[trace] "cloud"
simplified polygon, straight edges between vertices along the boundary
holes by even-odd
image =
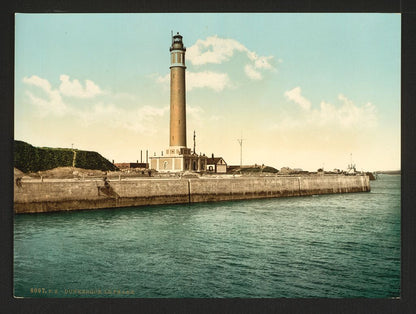
[[[230,82],[228,74],[209,71],[205,71],[201,72],[186,72],[186,82],[187,90],[191,90],[195,88],[204,88],[204,87],[213,89],[215,91],[222,91],[226,87],[230,86]]]
[[[75,97],[80,98],[91,98],[95,96],[103,93],[99,86],[90,80],[85,80],[85,87],[82,86],[80,82],[76,78],[71,81],[68,75],[60,75],[61,84],[59,87],[60,92],[65,96]]]
[[[147,105],[144,106],[137,109],[137,111],[138,119],[142,121],[147,120],[151,120],[154,118],[161,117],[169,111],[169,106],[166,106],[162,108],[154,107]]]
[[[376,108],[372,103],[367,103],[362,106],[357,106],[343,94],[339,94],[338,98],[342,103],[341,107],[336,107],[328,103],[321,102],[320,109],[321,107],[320,114],[321,118],[328,121],[331,120],[340,125],[345,127],[367,126],[372,127],[376,126],[377,122],[377,115]]]
[[[157,133],[157,128],[154,127],[155,123],[166,114],[169,110],[169,105],[162,108],[145,105],[145,106],[138,108],[134,110],[121,110],[120,112],[121,118],[116,121],[114,127],[121,127],[125,129],[130,130],[136,133],[154,134]]]
[[[208,88],[212,89],[217,92],[221,91],[225,88],[231,86],[230,80],[228,74],[224,73],[210,71],[194,72],[186,71],[186,86],[187,92],[197,88]],[[156,82],[163,84],[168,88],[170,80],[170,73],[165,75],[156,77]]]
[[[336,105],[322,100],[318,109],[312,109],[310,101],[302,96],[300,86],[289,91],[286,91],[284,94],[288,99],[298,104],[302,110],[299,112],[286,113],[284,118],[277,124],[271,127],[277,129],[287,129],[326,128],[332,131],[341,130],[353,130],[371,128],[377,126],[378,117],[376,108],[372,103],[367,103],[361,106],[356,105],[342,93],[337,96],[341,104]]]
[[[310,109],[311,105],[310,101],[305,98],[301,95],[301,89],[300,87],[296,87],[291,90],[284,93],[285,97],[299,105],[303,108],[303,109],[308,110]]]
[[[44,116],[50,114],[61,116],[65,114],[68,109],[66,105],[63,101],[61,96],[58,90],[52,88],[50,82],[45,79],[39,77],[35,75],[30,76],[32,77],[24,77],[23,80],[24,83],[40,88],[46,94],[45,98],[34,95],[31,91],[26,91],[30,101],[33,104],[39,108],[38,112],[40,116]]]
[[[220,64],[229,60],[234,56],[235,52],[243,53],[247,58],[246,64],[242,66],[247,77],[253,80],[259,80],[263,79],[262,71],[275,69],[272,64],[273,56],[259,56],[256,52],[251,51],[238,41],[231,39],[221,38],[215,35],[208,37],[204,40],[198,39],[195,44],[188,48],[186,53],[187,59],[192,65],[198,66],[202,66],[210,64]],[[186,71],[186,87],[188,91],[198,88],[208,88],[218,92],[234,86],[230,79],[228,73],[205,70],[196,72]],[[167,89],[170,79],[170,74],[155,77],[156,82],[164,84]]]
[[[156,133],[155,123],[169,111],[169,106],[161,107],[155,107],[147,105],[133,109],[124,109],[114,104],[110,104],[98,103],[89,108],[80,110],[73,110],[72,114],[76,116],[87,126],[98,124],[103,122],[111,128],[119,128],[135,132],[135,133],[152,134]]]
[[[49,93],[53,90],[52,89],[51,85],[48,80],[41,78],[35,75],[30,76],[32,77],[25,77],[23,78],[23,82],[30,85],[36,86],[40,88],[46,92]]]
[[[244,52],[251,63],[245,66],[245,72],[248,77],[255,80],[261,79],[262,77],[258,70],[270,70],[274,69],[271,62],[273,60],[273,56],[260,56],[255,52],[250,50],[238,41],[231,39],[221,38],[216,35],[208,37],[204,40],[198,39],[195,44],[187,49],[187,59],[194,65],[199,66],[209,64],[220,64],[231,59],[235,52]],[[280,58],[278,62],[282,62]]]
[[[75,79],[71,82],[68,75],[61,75],[60,77],[61,83],[58,89],[54,89],[49,81],[36,75],[22,78],[25,84],[37,87],[45,93],[47,97],[41,97],[36,95],[30,91],[26,91],[26,94],[29,98],[30,102],[39,108],[38,113],[41,117],[50,114],[61,116],[68,113],[69,109],[67,105],[63,100],[62,96],[69,96],[81,98],[90,98],[103,93],[95,83],[89,80],[86,80],[85,88],[81,85],[77,79]]]
[[[228,39],[220,38],[215,35],[209,37],[205,40],[198,39],[195,44],[187,49],[187,59],[194,65],[201,65],[209,63],[219,64],[230,59],[233,55],[235,50],[240,51],[247,51],[246,47],[237,41],[233,39]]]
[[[187,105],[186,111],[188,116],[192,117],[191,118],[190,120],[192,121],[193,120],[202,121],[204,118],[204,110],[200,107],[195,106]]]
[[[248,51],[247,49],[247,56],[248,56],[250,60],[254,62],[254,68],[259,69],[272,69],[273,67],[270,62],[273,58],[273,56],[269,56],[267,57],[263,56],[259,56],[254,52]]]
[[[120,101],[137,101],[137,97],[134,95],[129,93],[119,92],[115,93],[105,92],[104,93],[113,97],[113,99],[116,99]]]
[[[75,116],[79,119],[86,125],[90,125],[96,123],[100,121],[105,121],[109,125],[113,125],[117,123],[122,115],[122,111],[118,108],[112,104],[108,104],[106,105],[100,102],[95,104],[90,107],[84,107],[84,109],[72,108],[71,114]]]
[[[169,106],[161,107],[155,107],[147,105],[138,108],[130,109],[124,109],[120,106],[114,104],[101,102],[93,104],[89,100],[87,105],[80,107],[71,105],[68,99],[66,103],[62,100],[62,94],[66,93],[70,90],[71,95],[83,95],[81,98],[89,98],[85,95],[90,95],[97,94],[97,90],[87,83],[85,89],[68,89],[69,85],[62,87],[62,83],[59,89],[53,89],[49,81],[34,75],[32,76],[23,78],[24,83],[37,87],[46,93],[42,96],[35,96],[31,91],[26,91],[30,103],[37,107],[40,116],[44,117],[48,115],[60,117],[65,114],[67,116],[71,115],[83,123],[87,126],[94,124],[104,123],[108,126],[115,128],[121,128],[133,131],[133,132],[151,134],[157,132],[152,126],[169,111]],[[76,79],[71,83],[68,76],[61,75],[61,82],[70,82],[71,86],[77,86]],[[81,92],[81,94],[76,93]]]
[[[157,76],[156,78],[156,82],[164,84],[168,84],[170,81],[170,75],[169,73],[163,76]]]
[[[253,66],[249,64],[247,65],[246,65],[244,69],[247,76],[252,79],[254,80],[258,80],[262,79],[262,76],[260,72],[255,70]]]

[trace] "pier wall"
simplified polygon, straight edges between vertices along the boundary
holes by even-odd
[[[320,194],[360,192],[370,191],[369,176],[353,176],[329,175],[327,176],[281,176],[259,177],[200,178],[188,179],[183,178],[167,179],[133,179],[117,181],[109,181],[107,185],[103,180],[43,180],[24,180],[14,185],[14,213],[34,213],[58,211],[151,205],[203,202],[297,196]]]

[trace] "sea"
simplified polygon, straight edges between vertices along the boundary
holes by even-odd
[[[371,192],[190,204],[122,208],[35,214],[22,214],[14,216],[14,296],[29,298],[395,298],[400,296],[401,242],[401,175],[379,175],[378,179],[371,182]]]

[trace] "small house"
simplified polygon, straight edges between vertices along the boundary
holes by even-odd
[[[207,172],[210,173],[226,173],[227,171],[227,165],[225,161],[222,157],[214,157],[214,155],[213,154],[211,158],[207,158],[206,169]]]

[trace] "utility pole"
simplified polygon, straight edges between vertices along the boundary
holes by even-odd
[[[73,148],[73,144],[71,144],[71,146],[73,154],[73,159],[72,166],[74,169],[76,162],[76,152]]]
[[[241,138],[236,140],[239,142],[240,146],[240,170],[242,167],[242,147],[243,141],[244,139],[242,137],[241,135]]]

